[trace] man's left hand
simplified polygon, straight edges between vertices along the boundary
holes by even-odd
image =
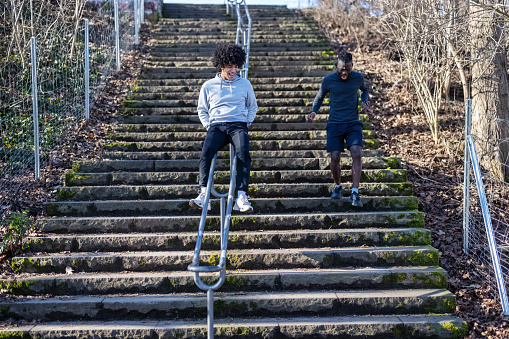
[[[363,102],[362,104],[361,102],[361,111],[359,112],[364,113],[365,113],[368,108],[368,104]]]

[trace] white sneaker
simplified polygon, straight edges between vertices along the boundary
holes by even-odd
[[[193,199],[190,200],[189,205],[192,207],[200,209],[203,209],[203,205],[205,198],[205,193],[201,192],[200,192],[197,198]],[[209,212],[211,209],[211,205],[210,200],[209,198],[208,208]]]
[[[253,213],[253,208],[250,203],[247,196],[244,194],[240,194],[236,200],[233,210],[249,213]]]

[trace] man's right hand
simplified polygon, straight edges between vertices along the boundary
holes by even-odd
[[[316,114],[317,113],[313,112],[307,115],[307,122],[312,122],[316,116]]]

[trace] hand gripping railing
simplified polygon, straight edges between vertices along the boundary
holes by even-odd
[[[192,263],[188,266],[188,270],[194,273],[194,281],[199,288],[207,292],[207,331],[209,339],[214,338],[213,292],[222,286],[226,277],[226,254],[233,199],[233,195],[235,190],[235,178],[237,162],[237,157],[232,144],[230,144],[230,181],[229,192],[222,194],[217,192],[214,188],[213,180],[217,154],[212,158],[208,181],[202,212],[194,255]],[[220,221],[221,245],[219,263],[217,266],[199,266],[199,259],[210,197],[211,193],[220,199]],[[219,272],[219,277],[218,281],[211,285],[204,283],[200,277],[200,273],[212,273]],[[225,198],[228,199],[225,206]]]

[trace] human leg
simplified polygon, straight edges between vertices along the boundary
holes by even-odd
[[[236,186],[238,194],[234,208],[234,210],[238,210],[242,212],[252,213],[253,209],[247,197],[246,192],[248,191],[250,175],[251,157],[249,153],[249,137],[246,123],[236,123],[231,125],[230,140],[234,146],[237,156]]]
[[[222,131],[220,127],[214,125],[209,127],[202,149],[202,153],[200,158],[199,171],[199,179],[200,191],[198,197],[189,201],[190,206],[201,209],[203,208],[210,169],[211,161],[214,156],[228,141],[227,134]],[[208,210],[212,209],[211,208],[209,200]]]
[[[352,192],[350,198],[353,206],[359,207],[363,207],[358,190],[360,182],[362,171],[362,150],[363,146],[362,141],[362,123],[358,123],[354,124],[348,129],[348,132],[345,137],[348,149],[349,149],[352,159]]]
[[[342,135],[342,128],[341,124],[333,123],[329,123],[327,126],[327,150],[330,154],[331,161],[330,162],[330,168],[335,185],[332,192],[331,198],[338,199],[342,197],[341,176],[341,166],[340,164],[341,154],[344,150],[344,141]]]

